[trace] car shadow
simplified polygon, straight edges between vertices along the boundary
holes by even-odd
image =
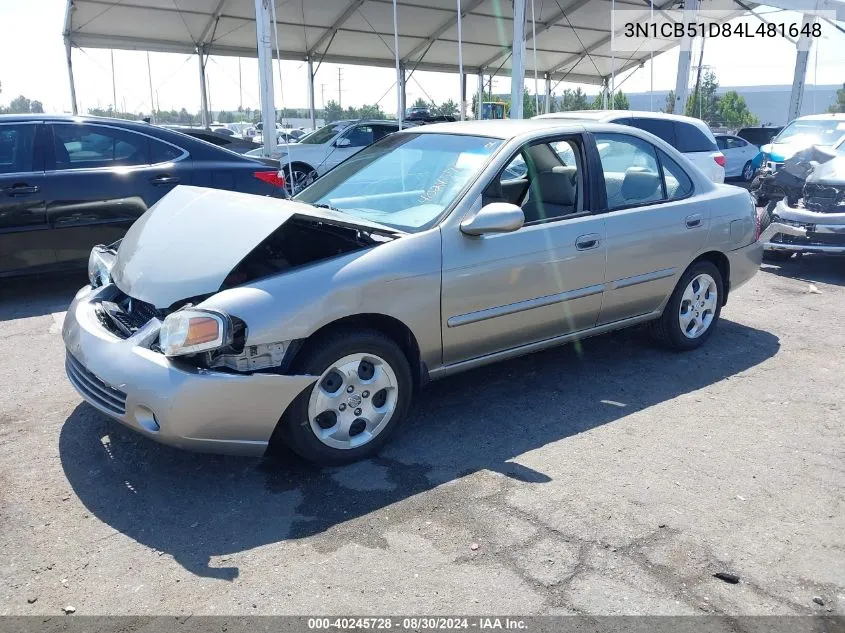
[[[65,311],[78,290],[88,282],[85,271],[76,271],[50,275],[0,279],[0,321],[7,321]]]
[[[271,543],[310,537],[312,546],[334,551],[349,539],[336,533],[338,526],[480,470],[495,471],[520,482],[541,486],[551,481],[548,475],[517,463],[523,453],[615,421],[636,412],[708,386],[753,367],[778,353],[779,341],[773,334],[724,320],[705,347],[689,354],[670,353],[657,347],[639,330],[620,332],[484,367],[429,385],[418,400],[404,428],[378,457],[341,468],[316,468],[289,454],[265,460],[194,454],[159,445],[105,418],[85,403],[78,406],[64,423],[59,440],[60,460],[71,487],[91,513],[117,531],[170,556],[195,575],[231,580],[238,576],[239,568],[225,565],[225,556]],[[384,547],[388,521],[377,521],[353,535],[370,547]]]
[[[764,262],[761,270],[783,277],[811,283],[822,283],[840,286],[845,286],[845,258],[837,256],[806,254],[799,256],[794,256],[787,261],[775,263]]]

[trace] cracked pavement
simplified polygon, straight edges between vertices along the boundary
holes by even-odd
[[[845,347],[845,268],[839,259],[807,258],[769,267],[731,297],[719,327],[704,349],[684,355],[661,351],[639,330],[621,332],[487,367],[431,384],[415,404],[406,427],[378,458],[342,468],[317,470],[288,455],[265,461],[192,454],[159,446],[110,421],[82,403],[65,378],[60,326],[63,310],[82,278],[3,283],[0,306],[0,477],[0,614],[58,614],[72,604],[78,615],[229,614],[729,614],[734,615],[845,614],[845,425],[842,351]],[[731,585],[713,577],[714,572],[736,573],[741,582]]]

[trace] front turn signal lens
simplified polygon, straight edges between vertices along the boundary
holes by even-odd
[[[177,356],[202,352],[223,347],[231,343],[232,331],[231,321],[227,315],[208,310],[187,309],[174,312],[166,317],[159,332],[159,344],[165,356]]]

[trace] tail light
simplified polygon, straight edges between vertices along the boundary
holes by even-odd
[[[272,171],[260,171],[254,172],[254,177],[275,187],[281,188],[285,188],[285,177],[279,172],[274,170]]]
[[[714,155],[714,159],[717,164],[721,167],[725,168],[726,161],[725,157],[722,153],[718,153]]]

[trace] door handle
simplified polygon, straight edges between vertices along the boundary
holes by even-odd
[[[575,242],[576,249],[581,251],[596,248],[600,243],[600,239],[598,234],[586,234],[578,237]]]
[[[10,196],[18,196],[39,193],[39,187],[34,185],[29,185],[22,183],[3,188],[5,193]]]
[[[151,178],[150,183],[154,185],[165,185],[178,184],[180,180],[177,176],[164,175],[160,175]]]
[[[685,217],[685,223],[687,228],[695,228],[701,225],[702,219],[701,214],[693,214]]]

